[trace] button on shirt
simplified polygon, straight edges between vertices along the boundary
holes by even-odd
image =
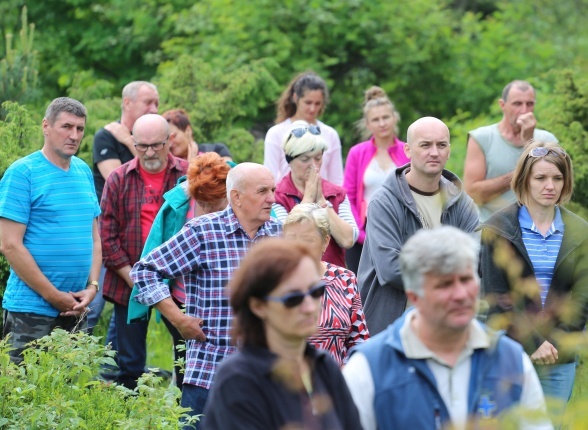
[[[542,306],[544,306],[546,297],[551,283],[558,254],[562,243],[564,232],[564,226],[559,208],[555,206],[555,217],[549,230],[545,236],[540,233],[533,221],[526,207],[522,206],[519,210],[518,218],[522,233],[523,242],[532,264],[537,282],[539,283]]]
[[[233,316],[225,287],[245,253],[254,242],[266,236],[278,236],[281,232],[281,225],[273,218],[260,227],[255,237],[250,239],[229,205],[225,210],[196,218],[188,222],[175,236],[140,260],[133,268],[131,276],[139,291],[135,299],[142,304],[151,306],[170,296],[169,286],[162,282],[164,278],[177,278],[183,276],[186,293],[186,314],[203,319],[204,323],[202,329],[206,337],[206,341],[186,340],[187,349],[185,383],[209,389],[216,367],[226,355],[233,353],[236,349],[231,344],[231,324]]]

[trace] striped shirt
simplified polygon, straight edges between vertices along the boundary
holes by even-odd
[[[0,216],[27,226],[22,242],[32,256],[41,271],[58,290],[65,292],[76,292],[86,288],[92,262],[93,242],[93,222],[100,213],[90,169],[82,160],[74,156],[67,171],[56,166],[47,160],[40,150],[13,163],[5,173],[0,184]],[[13,312],[29,312],[50,317],[57,317],[60,313],[11,271],[3,301],[3,308]]]
[[[355,243],[359,235],[359,230],[351,209],[349,198],[346,196],[339,206],[339,209],[337,214],[341,219],[350,224],[353,230],[353,239]],[[287,211],[282,205],[278,203],[274,203],[272,208],[279,222],[283,224],[288,215]]]
[[[187,353],[184,383],[209,389],[217,366],[225,356],[234,352],[235,348],[231,343],[231,325],[233,316],[225,287],[245,253],[254,242],[266,236],[278,236],[281,232],[281,227],[273,218],[261,226],[253,240],[247,235],[229,205],[224,211],[207,214],[191,220],[173,237],[141,259],[132,269],[131,276],[138,291],[135,300],[144,305],[151,306],[170,296],[169,286],[162,281],[166,278],[172,279],[183,276],[186,295],[186,314],[203,319],[204,323],[202,329],[206,337],[204,342],[193,340],[186,341]]]
[[[523,241],[533,267],[536,279],[540,287],[540,294],[543,307],[551,283],[558,254],[562,243],[564,232],[564,226],[559,208],[555,206],[555,217],[549,230],[545,236],[540,233],[533,221],[526,207],[522,206],[519,211],[518,218],[521,229]]]

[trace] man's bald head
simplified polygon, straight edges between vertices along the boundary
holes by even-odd
[[[146,114],[137,119],[133,127],[133,137],[138,154],[140,165],[147,171],[151,173],[157,173],[166,168],[169,151],[169,125],[167,121],[163,116],[156,114]]]
[[[448,142],[449,141],[450,135],[449,129],[445,123],[437,118],[433,117],[422,117],[414,122],[408,127],[407,134],[407,144],[412,145],[424,131],[433,130],[440,132],[446,132]]]

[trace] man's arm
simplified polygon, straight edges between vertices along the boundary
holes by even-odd
[[[111,172],[121,165],[122,161],[118,157],[115,146],[121,144],[128,148],[135,157],[136,155],[136,150],[134,147],[134,142],[130,133],[126,127],[116,122],[108,124],[104,129],[99,130],[95,135],[93,147],[93,158],[100,173],[104,179],[107,179]]]
[[[10,265],[19,278],[42,297],[55,308],[61,312],[72,311],[79,303],[72,294],[64,292],[58,290],[41,271],[33,257],[23,243],[24,235],[26,231],[26,225],[4,218],[0,218],[0,249],[3,254]]]
[[[404,219],[404,215],[400,210],[396,212],[389,202],[383,202],[384,195],[380,193],[380,197],[371,201],[368,207],[368,211],[366,231],[366,241],[363,247],[369,247],[369,250],[379,284],[385,287],[404,291],[403,283],[401,277],[399,265],[399,258],[400,250],[403,244],[403,240],[404,222],[410,222]],[[360,288],[369,287],[365,285]],[[390,197],[395,201],[395,197]]]
[[[481,205],[497,197],[510,189],[510,184],[512,177],[512,172],[490,179],[485,179],[486,175],[486,165],[485,156],[478,143],[470,136],[468,140],[464,169],[464,189],[472,198],[476,204]]]
[[[159,302],[155,306],[172,324],[180,333],[184,339],[194,339],[200,341],[205,341],[206,338],[201,328],[203,321],[201,318],[192,317],[187,315],[176,305],[171,297],[169,297]]]
[[[102,213],[99,223],[100,234],[102,243],[102,257],[104,266],[109,269],[115,271],[126,281],[127,285],[133,285],[128,276],[132,263],[125,249],[122,247],[120,239],[120,221],[119,223],[120,212],[124,209],[119,206],[126,204],[121,199],[121,195],[120,191],[121,183],[124,179],[124,172],[120,176],[114,173],[106,182],[101,202],[101,207]]]
[[[100,173],[104,179],[107,179],[111,172],[115,170],[117,168],[122,164],[120,160],[118,159],[110,159],[99,162],[96,164]]]
[[[134,145],[135,143],[130,130],[125,126],[118,122],[111,122],[104,127],[104,129],[111,133],[117,141],[121,143],[126,146],[135,158],[138,154]]]

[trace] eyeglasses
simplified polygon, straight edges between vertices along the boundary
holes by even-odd
[[[555,155],[559,157],[566,157],[567,153],[561,148],[534,147],[529,153],[529,156],[536,158],[538,158],[546,156],[550,152]]]
[[[325,283],[321,281],[310,289],[307,293],[296,292],[292,293],[279,297],[265,296],[264,299],[269,301],[280,302],[287,308],[293,308],[301,304],[306,296],[310,296],[314,299],[320,299],[323,295],[325,291],[326,287]]]
[[[165,141],[157,143],[151,144],[139,144],[135,143],[134,145],[136,149],[140,152],[146,152],[150,148],[155,152],[160,151],[168,140],[167,138]]]
[[[296,137],[296,138],[300,138],[301,137],[307,132],[309,132],[314,135],[321,135],[320,126],[310,125],[307,127],[302,127],[293,129],[290,133]]]

